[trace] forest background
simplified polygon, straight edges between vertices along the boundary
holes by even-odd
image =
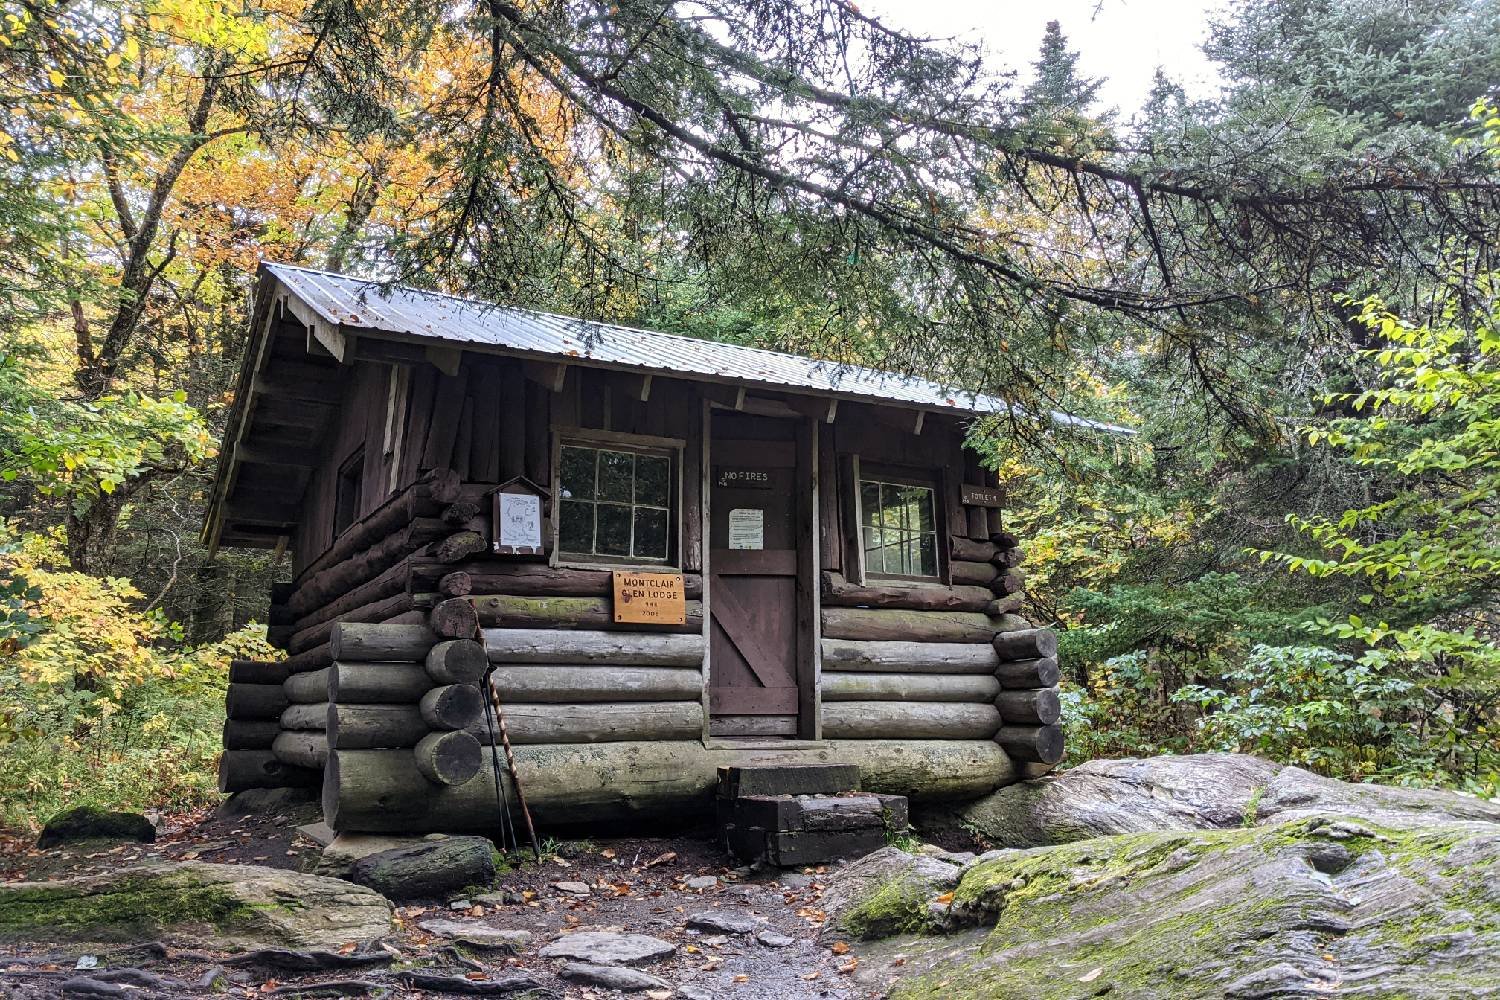
[[[1112,111],[1054,23],[1031,67],[995,67],[969,46],[902,35],[840,0],[401,3],[181,0],[22,1],[0,17],[0,827],[26,830],[67,804],[186,809],[211,800],[228,656],[271,654],[263,639],[268,583],[289,573],[284,556],[205,549],[198,534],[241,353],[256,263],[277,260],[406,281],[544,309],[919,373],[1014,400],[1018,412],[973,430],[1011,497],[1010,526],[1027,541],[1031,619],[1062,629],[1069,758],[1244,749],[1335,776],[1500,793],[1500,657],[1494,645],[1500,562],[1500,377],[1494,254],[1500,226],[1500,1],[1237,0],[1213,23],[1206,48],[1226,83],[1212,100],[1189,100],[1164,66],[1143,108]],[[1054,407],[1138,428],[1131,438],[1065,431],[1025,417]]]

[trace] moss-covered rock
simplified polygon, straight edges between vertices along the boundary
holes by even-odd
[[[199,943],[218,948],[288,947],[293,948],[335,948],[345,943],[369,940],[391,932],[391,905],[379,894],[344,881],[257,866],[180,862],[126,868],[116,872],[52,882],[0,884],[0,941],[131,941],[153,938]]]
[[[911,854],[889,845],[842,869],[831,879],[822,897],[822,906],[827,918],[825,925],[829,933],[861,939],[876,939],[896,934],[921,932],[931,923],[930,904],[959,884],[960,865],[930,857]]]
[[[45,824],[36,845],[43,850],[63,844],[89,841],[134,842],[147,843],[154,842],[157,832],[153,823],[142,814],[110,811],[86,806],[68,810],[54,816]]]
[[[1094,761],[1048,777],[1008,786],[965,805],[932,810],[915,817],[919,827],[959,827],[976,833],[998,847],[1030,847],[1119,834],[1160,830],[1227,829],[1276,824],[1321,815],[1360,817],[1387,827],[1415,828],[1443,822],[1475,822],[1500,824],[1500,804],[1448,792],[1342,782],[1244,754],[1207,754]]]
[[[356,883],[369,887],[394,900],[403,900],[438,897],[455,890],[492,885],[496,877],[496,853],[491,842],[484,837],[462,836],[437,839],[369,854],[353,862],[347,878]]]
[[[1355,819],[1312,818],[1271,827],[1125,834],[1057,846],[992,853],[966,869],[955,891],[948,924],[973,928],[946,939],[901,937],[862,948],[861,973],[877,984],[901,977],[889,994],[898,1000],[1119,997],[1143,998],[1359,995],[1420,998],[1500,995],[1500,832],[1462,823],[1408,831]]]

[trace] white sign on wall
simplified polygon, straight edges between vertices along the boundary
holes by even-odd
[[[542,518],[541,497],[523,493],[500,493],[497,546],[518,549],[540,549],[542,545]]]
[[[730,510],[728,522],[728,548],[732,550],[764,550],[764,511],[759,509],[735,508]]]

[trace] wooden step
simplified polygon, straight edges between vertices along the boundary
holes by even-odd
[[[857,766],[840,764],[818,764],[812,765],[758,766],[720,766],[718,773],[718,794],[721,799],[733,799],[744,796],[787,795],[834,795],[858,790],[859,771]]]

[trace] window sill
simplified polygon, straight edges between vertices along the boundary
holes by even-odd
[[[667,563],[617,562],[570,557],[556,560],[550,564],[557,568],[591,570],[613,570],[644,573],[659,572],[684,572],[679,566]]]

